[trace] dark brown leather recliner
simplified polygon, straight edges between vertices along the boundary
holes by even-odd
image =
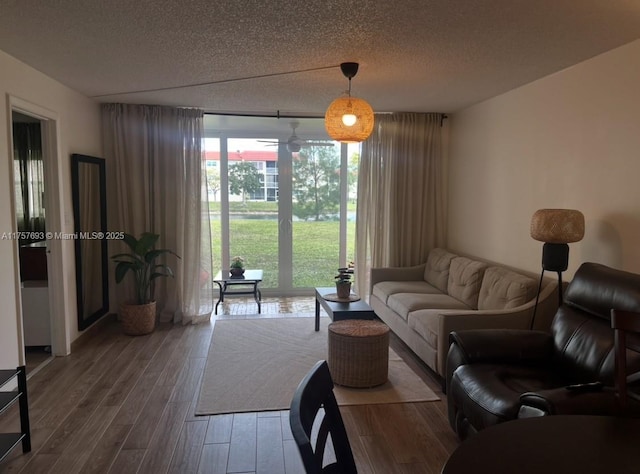
[[[449,422],[461,439],[492,425],[520,417],[560,414],[618,414],[614,394],[608,387],[613,386],[615,362],[613,332],[610,319],[611,309],[640,312],[640,275],[613,269],[597,263],[583,263],[564,293],[564,303],[558,308],[549,333],[539,331],[496,329],[459,331],[450,333],[450,347],[447,361],[446,384]],[[640,359],[637,355],[628,361],[629,370],[640,370]]]

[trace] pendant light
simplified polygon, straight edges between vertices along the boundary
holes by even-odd
[[[332,139],[344,143],[357,143],[367,139],[373,130],[374,120],[374,116],[373,109],[365,100],[351,96],[351,79],[357,74],[359,63],[347,62],[340,65],[343,75],[349,79],[349,87],[347,97],[340,97],[333,101],[329,106],[325,114],[325,127],[328,134]]]

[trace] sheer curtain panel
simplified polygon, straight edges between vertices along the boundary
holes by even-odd
[[[182,258],[166,257],[166,263],[174,270],[175,278],[156,278],[155,297],[161,320],[181,321],[185,324],[208,320],[212,310],[211,237],[206,186],[203,182],[205,161],[203,155],[203,111],[198,109],[122,104],[102,104],[102,117],[105,154],[115,166],[115,177],[117,216],[114,230],[123,231],[137,236],[146,231],[160,234],[158,248],[169,248]],[[123,302],[130,298],[131,289],[118,284],[118,300]],[[118,243],[110,242],[112,255]]]
[[[44,183],[44,173],[41,134],[41,127],[39,122],[32,123],[13,122],[14,168],[16,180],[16,206],[17,228],[20,232],[39,234],[45,232]],[[20,244],[31,243],[34,239],[21,237]]]
[[[371,267],[416,265],[425,262],[430,249],[446,244],[446,195],[442,143],[442,114],[404,113],[376,114],[376,121],[372,135],[363,143],[359,169],[356,230],[356,280],[358,293],[365,296],[369,291],[368,271]]]

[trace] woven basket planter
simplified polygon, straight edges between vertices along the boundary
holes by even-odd
[[[154,331],[156,320],[156,301],[150,303],[141,305],[123,304],[120,305],[120,320],[124,334],[133,336],[146,335]]]

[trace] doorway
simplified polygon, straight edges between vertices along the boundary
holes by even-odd
[[[14,191],[14,209],[17,231],[15,237],[18,247],[20,290],[25,363],[28,373],[32,373],[51,358],[51,317],[49,299],[47,253],[45,202],[45,183],[42,140],[42,125],[39,119],[13,110],[12,121]]]
[[[63,208],[61,200],[61,178],[62,174],[59,157],[58,113],[14,96],[8,95],[8,107],[12,123],[14,118],[39,122],[42,163],[42,179],[47,183],[39,197],[46,212],[45,223],[37,222],[38,228],[46,227],[44,240],[41,234],[19,235],[17,201],[19,173],[15,166],[10,166],[10,178],[12,185],[12,195],[11,204],[15,218],[13,230],[16,237],[13,241],[15,246],[16,318],[19,363],[26,366],[26,355],[25,332],[27,332],[27,343],[33,343],[29,338],[31,333],[25,323],[23,313],[25,309],[29,312],[28,304],[32,301],[22,296],[23,285],[20,267],[20,237],[27,237],[34,243],[39,240],[41,248],[34,252],[44,252],[46,265],[46,289],[47,297],[40,296],[40,300],[47,304],[49,316],[49,329],[43,332],[49,335],[50,356],[62,356],[70,354],[70,341],[65,318],[66,313],[73,310],[68,303],[69,282],[65,281],[64,275],[68,274],[71,270],[63,257],[63,240],[52,237],[62,234],[64,218]],[[14,161],[13,133],[10,137],[10,160]],[[42,265],[43,260],[41,256],[35,258]],[[35,368],[44,364],[35,362]],[[41,268],[39,279],[44,274]],[[47,356],[46,361],[53,357]]]

